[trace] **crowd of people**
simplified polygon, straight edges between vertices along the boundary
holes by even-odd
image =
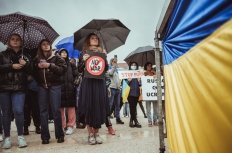
[[[32,117],[35,128],[35,132],[41,135],[42,144],[49,144],[50,140],[49,123],[51,116],[54,121],[55,132],[55,136],[57,143],[61,143],[65,141],[65,135],[71,135],[74,131],[75,125],[78,129],[87,127],[88,133],[88,143],[91,145],[104,143],[98,131],[104,123],[108,129],[109,134],[115,135],[115,131],[110,120],[113,113],[116,120],[116,124],[124,124],[120,116],[120,112],[122,105],[122,84],[118,74],[118,69],[117,58],[112,58],[109,63],[105,61],[105,75],[103,79],[90,78],[84,77],[86,66],[86,62],[90,56],[87,51],[98,52],[107,54],[105,50],[100,46],[101,43],[99,37],[92,32],[86,39],[84,43],[80,58],[77,62],[69,57],[68,51],[64,48],[55,53],[52,48],[52,43],[45,39],[40,42],[37,50],[32,51],[28,51],[22,48],[22,38],[17,34],[12,34],[9,38],[7,45],[7,50],[0,52],[0,141],[2,141],[2,149],[9,149],[12,145],[10,134],[12,116],[14,117],[17,129],[18,139],[18,148],[28,147],[24,136],[29,134],[29,128]],[[137,104],[139,100],[141,83],[141,79],[134,78],[132,79],[128,78],[126,81],[130,87],[128,102],[124,102],[124,116],[130,116],[129,127],[134,128],[134,127],[141,128],[142,126],[137,119]],[[157,101],[146,101],[146,114],[141,101],[139,103],[145,118],[148,117],[148,126],[157,125]],[[145,72],[144,75],[149,76],[155,76],[155,72],[152,68],[152,64],[148,62],[144,67]],[[138,65],[135,61],[129,64],[129,70],[138,70]],[[78,85],[74,84],[75,79],[81,76],[82,80]],[[151,115],[151,104],[153,104],[153,118]]]

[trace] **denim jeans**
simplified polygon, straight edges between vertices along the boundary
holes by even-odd
[[[157,121],[158,117],[158,102],[156,101],[146,101],[146,106],[147,114],[148,122],[152,122],[153,120],[153,122]],[[151,113],[151,103],[153,106],[153,118],[152,120]]]
[[[129,103],[127,102],[125,102],[123,106],[123,115],[125,116],[129,116],[130,112],[129,107]]]
[[[24,109],[25,97],[25,93],[16,91],[18,92],[1,92],[0,95],[0,105],[2,113],[2,121],[5,138],[10,136],[11,119],[11,115],[12,109],[14,114],[17,130],[18,136],[23,135],[24,117]]]
[[[3,127],[2,120],[2,116],[1,105],[0,108],[0,134],[3,134],[3,128],[2,130]]]
[[[115,108],[114,112],[115,111],[114,115],[115,113],[116,119],[119,119],[120,117],[120,95],[121,93],[119,89],[117,89],[111,88],[111,96],[109,97],[110,109],[111,110],[114,104]]]
[[[48,123],[48,119],[49,113],[48,115],[49,103],[50,103],[51,108],[54,119],[55,131],[55,135],[56,139],[63,137],[64,137],[64,135],[62,127],[61,112],[60,113],[61,101],[61,86],[59,85],[57,86],[53,86],[48,88],[40,87],[39,88],[38,99],[40,110],[41,128],[41,139],[44,140],[49,140],[50,138],[49,128]]]

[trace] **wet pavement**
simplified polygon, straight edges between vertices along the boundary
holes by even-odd
[[[15,152],[24,153],[84,153],[159,153],[159,143],[158,126],[148,127],[147,123],[147,119],[143,117],[143,116],[138,108],[138,121],[142,124],[142,128],[131,128],[128,126],[129,118],[122,117],[121,119],[126,123],[124,125],[116,124],[115,119],[111,119],[114,129],[116,129],[116,135],[114,136],[107,134],[107,128],[103,125],[99,132],[104,141],[103,144],[89,145],[87,141],[87,129],[76,129],[72,135],[65,136],[65,143],[57,143],[54,134],[54,128],[53,123],[49,124],[50,132],[51,136],[50,143],[46,145],[41,145],[40,135],[34,133],[34,126],[31,125],[30,129],[30,134],[27,136],[25,136],[29,147],[19,149],[17,146],[17,141],[16,128],[14,122],[12,122],[12,126],[11,139],[13,143],[11,149],[6,150],[0,149],[0,152],[7,153],[17,153]],[[167,146],[167,139],[165,139],[165,145]],[[169,153],[167,147],[166,148],[167,151],[164,153]]]

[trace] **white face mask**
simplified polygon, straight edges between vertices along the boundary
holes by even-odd
[[[136,70],[137,67],[135,66],[131,66],[131,70]]]

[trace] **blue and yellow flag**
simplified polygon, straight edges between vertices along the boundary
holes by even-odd
[[[166,32],[163,42],[163,54],[165,81],[165,99],[167,122],[167,131],[170,150],[171,153],[232,153],[232,61],[232,2],[228,0],[193,0],[189,1],[183,0],[177,0],[167,25]]]
[[[127,98],[128,98],[130,90],[130,87],[125,80],[123,80],[122,85],[122,95],[123,103],[128,102]]]

